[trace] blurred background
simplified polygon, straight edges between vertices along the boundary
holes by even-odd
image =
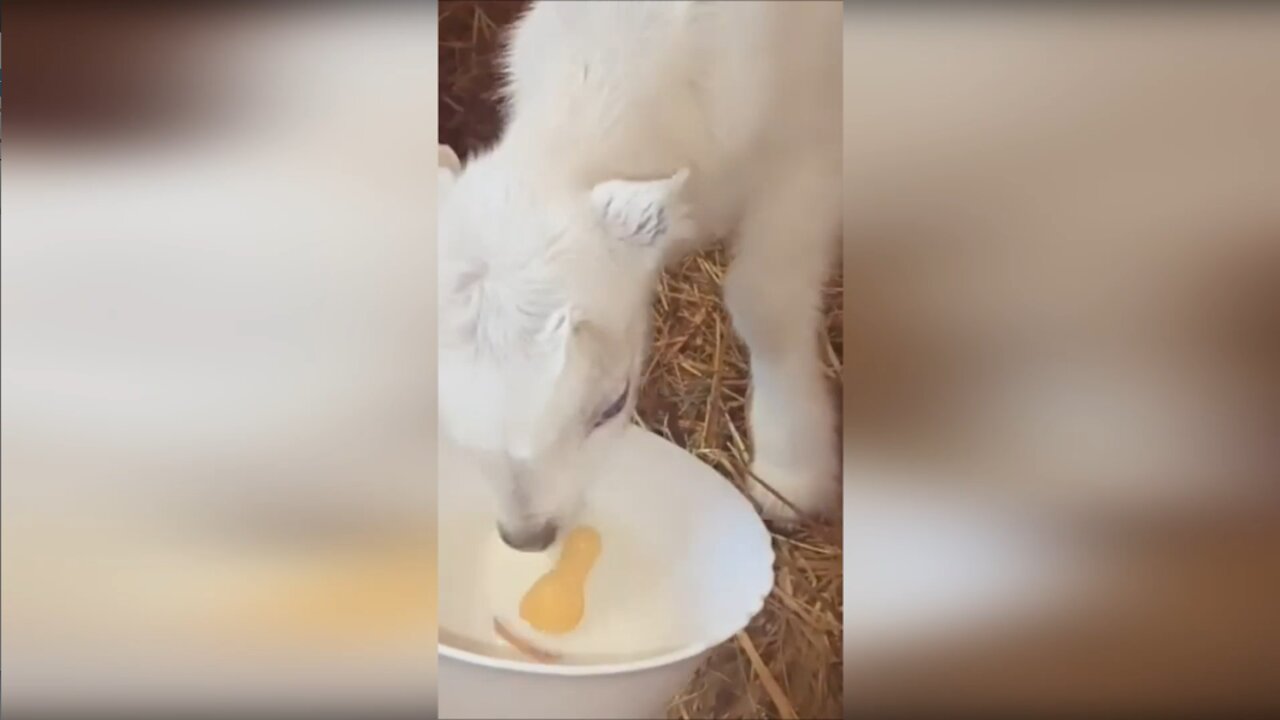
[[[12,2],[5,5],[5,116],[3,222],[3,501],[3,622],[0,670],[5,717],[123,712],[177,716],[197,712],[361,714],[379,709],[434,716],[435,561],[433,135],[435,120],[434,6]]]
[[[1258,709],[1280,705],[1280,626],[1274,612],[1280,597],[1280,204],[1280,11],[1265,5],[1223,4],[939,8],[849,2],[845,14],[845,242],[846,712],[897,710],[976,711]]]

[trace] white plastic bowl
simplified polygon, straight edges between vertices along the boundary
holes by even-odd
[[[770,536],[751,504],[728,481],[685,451],[652,434],[632,426],[621,438],[604,474],[594,481],[581,522],[596,527],[602,538],[602,552],[586,583],[586,614],[579,628],[560,638],[536,637],[540,646],[563,655],[559,663],[543,664],[526,660],[492,631],[495,614],[535,639],[516,611],[520,597],[557,556],[557,546],[545,554],[516,553],[504,547],[497,536],[490,492],[477,471],[443,448],[440,484],[440,574],[439,709],[441,718],[659,718],[710,649],[742,630],[761,608],[773,584],[773,553]]]

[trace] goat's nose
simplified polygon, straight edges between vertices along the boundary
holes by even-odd
[[[548,521],[541,524],[535,524],[513,528],[509,528],[500,524],[498,528],[500,537],[507,546],[515,550],[523,552],[539,552],[548,548],[556,539],[558,532],[558,527],[555,523]]]

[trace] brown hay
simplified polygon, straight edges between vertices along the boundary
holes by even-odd
[[[833,718],[841,716],[842,576],[841,531],[837,522],[810,522],[796,528],[774,530],[777,573],[775,587],[760,615],[737,638],[718,647],[669,709],[670,718]],[[655,335],[636,412],[636,421],[695,454],[740,487],[751,481],[746,470],[750,456],[744,411],[749,379],[745,349],[734,334],[720,295],[725,265],[724,251],[718,247],[683,260],[664,273],[653,308]],[[495,141],[502,122],[495,102],[496,72],[494,62],[503,29],[518,15],[525,3],[469,0],[443,0],[440,4],[440,139],[465,157]],[[833,385],[840,383],[842,349],[842,281],[836,277],[826,292],[827,333],[822,349]]]

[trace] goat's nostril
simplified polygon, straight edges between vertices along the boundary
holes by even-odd
[[[539,552],[547,549],[556,539],[558,532],[558,526],[552,522],[547,522],[540,525],[519,528],[514,530],[499,525],[499,534],[503,542],[512,549],[523,552]]]

